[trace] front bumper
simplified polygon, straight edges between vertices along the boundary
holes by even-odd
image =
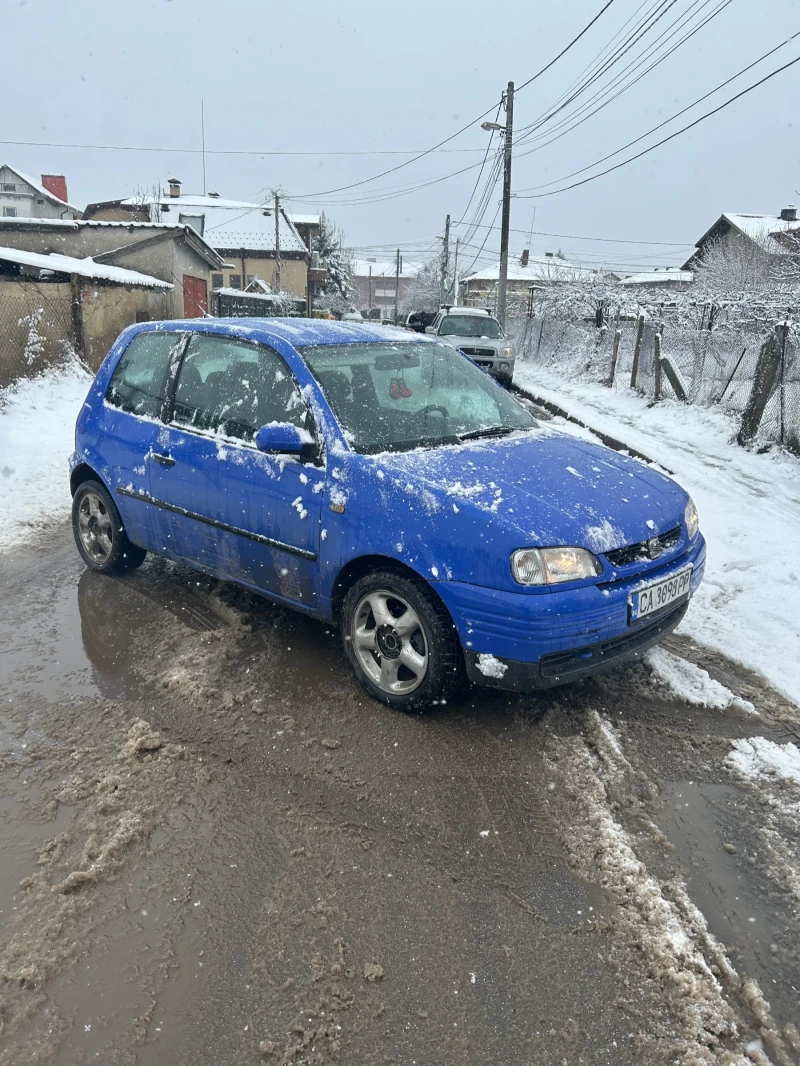
[[[637,659],[676,628],[687,612],[689,600],[688,596],[681,601],[666,608],[664,613],[630,629],[616,638],[569,651],[545,656],[537,663],[530,663],[502,660],[506,668],[501,677],[489,676],[480,668],[479,653],[467,651],[465,657],[467,676],[472,682],[505,690],[522,692],[549,689],[601,673]]]
[[[515,365],[515,356],[501,358],[496,352],[489,353],[488,348],[482,353],[471,352],[460,347],[463,354],[492,376],[503,379],[510,380],[513,376]]]
[[[702,581],[706,551],[702,534],[696,541],[664,564],[632,576],[564,590],[555,589],[517,593],[457,582],[439,582],[436,586],[450,613],[463,645],[469,678],[477,683],[518,691],[553,687],[609,668],[637,657],[676,627],[685,613],[689,599]],[[646,583],[666,579],[689,565],[694,567],[688,596],[633,624],[629,623],[628,603],[631,593]],[[480,654],[491,655],[507,668],[488,671],[501,677],[487,676],[477,667]]]

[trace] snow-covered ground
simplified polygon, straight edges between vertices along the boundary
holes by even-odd
[[[709,546],[704,582],[679,630],[763,675],[782,693],[800,705],[800,557],[796,548],[800,519],[800,461],[779,453],[756,454],[734,444],[735,423],[722,412],[667,400],[650,407],[647,400],[624,387],[612,389],[559,376],[551,369],[518,364],[514,382],[531,393],[556,404],[592,428],[613,436],[674,473],[675,478],[691,493],[699,509],[701,527]],[[585,435],[585,431],[564,422],[563,429]]]
[[[32,529],[40,528],[48,522],[65,518],[70,510],[67,460],[73,448],[75,420],[89,388],[91,379],[77,364],[30,380],[23,380],[0,396],[0,552],[29,537]]]

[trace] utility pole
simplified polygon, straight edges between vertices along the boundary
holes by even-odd
[[[280,204],[279,199],[279,194],[275,190],[274,196],[275,232],[275,284],[277,293],[281,293],[281,275],[279,221]]]
[[[449,257],[450,216],[449,213],[446,218],[445,232],[443,242],[443,250],[441,266],[440,297],[440,303],[445,302],[448,294],[447,277],[447,272]]]
[[[505,329],[506,319],[506,307],[508,268],[509,238],[511,198],[512,152],[514,81],[509,81],[505,98],[506,118],[504,156],[504,175],[502,209],[500,263],[497,303],[497,316],[501,326]]]
[[[458,275],[458,262],[460,238],[456,238],[454,260],[453,283],[453,289],[454,293],[453,302],[457,307],[459,300]]]
[[[394,324],[398,325],[398,304],[399,288],[401,269],[401,262],[400,249],[398,248],[396,252],[396,265],[394,311]]]
[[[369,269],[368,287],[369,295],[369,302],[370,318],[372,318],[371,311],[372,313],[373,299],[372,276],[372,266],[370,266]]]

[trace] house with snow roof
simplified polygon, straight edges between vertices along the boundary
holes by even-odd
[[[696,241],[695,250],[689,260],[683,265],[682,270],[693,270],[708,248],[721,239],[738,238],[769,246],[774,245],[775,252],[788,251],[797,251],[800,244],[800,223],[797,217],[797,208],[793,205],[788,205],[777,215],[728,212],[723,212],[710,228]]]
[[[81,212],[67,201],[67,182],[63,175],[42,175],[40,182],[8,164],[0,165],[0,218],[50,218],[71,220],[80,218]]]
[[[597,277],[598,272],[581,267],[552,252],[539,256],[530,256],[528,250],[524,250],[519,258],[513,257],[509,259],[507,277],[507,291],[510,299],[527,300],[532,286],[545,286],[584,281]],[[495,307],[501,264],[495,263],[460,278],[460,302],[466,306]]]
[[[280,290],[302,298],[307,297],[308,271],[311,260],[309,247],[288,212],[279,206],[277,224],[273,200],[261,203],[225,199],[215,192],[201,195],[184,193],[179,179],[169,179],[169,192],[88,204],[84,213],[84,220],[102,221],[129,221],[184,224],[189,226],[220,255],[225,264],[211,275],[211,288],[245,289],[256,278],[266,283],[274,290]],[[318,216],[302,216],[300,224],[307,232],[306,241],[313,235],[315,218],[318,227]],[[278,284],[278,263],[280,263],[280,284]]]

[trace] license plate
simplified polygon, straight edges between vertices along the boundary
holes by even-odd
[[[635,621],[655,612],[686,595],[690,589],[692,567],[688,567],[668,578],[644,587],[633,593],[630,598],[630,622]]]

